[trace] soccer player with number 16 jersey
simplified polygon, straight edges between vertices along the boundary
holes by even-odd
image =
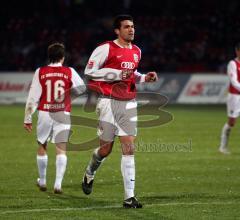
[[[71,100],[71,95],[77,96],[85,92],[86,87],[83,81],[75,70],[69,67],[63,66],[65,55],[65,49],[63,44],[56,43],[48,46],[48,56],[50,64],[49,65],[38,68],[34,74],[27,101],[25,110],[24,127],[28,132],[32,132],[32,115],[38,108],[37,141],[39,146],[37,152],[37,161],[39,176],[37,184],[41,191],[46,191],[46,174],[48,161],[47,150],[47,141],[52,137],[52,143],[56,143],[56,177],[54,187],[54,193],[61,194],[62,192],[62,182],[66,168],[67,163],[66,148],[66,144],[68,140],[71,123],[70,122]]]

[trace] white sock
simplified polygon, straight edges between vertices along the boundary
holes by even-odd
[[[43,156],[37,155],[37,163],[39,175],[40,180],[39,184],[42,185],[46,185],[46,175],[48,160],[48,156],[46,155]]]
[[[62,182],[66,168],[67,162],[67,156],[64,154],[60,154],[56,156],[56,177],[54,187],[54,189],[61,189]]]
[[[134,197],[135,179],[135,168],[134,155],[122,155],[121,164],[121,170],[123,178],[124,186],[125,195],[125,199],[127,199],[131,197]]]
[[[228,141],[231,129],[231,127],[227,124],[229,123],[225,123],[222,129],[221,138],[220,148],[226,148],[228,145]]]

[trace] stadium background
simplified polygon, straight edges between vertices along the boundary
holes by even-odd
[[[0,71],[31,71],[46,62],[46,48],[49,43],[58,40],[65,43],[69,54],[68,63],[80,71],[83,70],[89,55],[96,45],[107,40],[111,40],[114,36],[111,23],[114,16],[120,13],[129,13],[133,15],[136,23],[136,43],[142,50],[144,59],[142,59],[140,69],[144,71],[150,68],[160,72],[164,71],[171,72],[224,72],[227,60],[233,56],[233,46],[239,39],[239,1],[219,1],[215,0],[209,1],[197,1],[193,4],[190,0],[184,0],[177,2],[172,0],[166,1],[146,1],[128,0],[116,1],[104,0],[100,1],[94,0],[66,0],[20,1],[8,0],[0,10],[1,14],[1,28]]]
[[[0,178],[0,218],[5,219],[57,219],[135,219],[140,217],[144,219],[235,219],[239,218],[240,193],[239,188],[239,125],[234,129],[230,141],[232,155],[226,157],[217,153],[221,128],[226,119],[225,106],[221,104],[213,105],[208,104],[225,103],[228,81],[225,74],[227,62],[234,57],[234,44],[239,41],[240,32],[239,1],[193,1],[187,0],[177,1],[149,1],[125,0],[119,1],[101,0],[87,0],[21,1],[7,0],[0,9],[0,99],[1,103],[0,116],[1,126],[0,163],[1,167]],[[35,162],[35,136],[27,135],[22,127],[24,108],[23,102],[26,98],[27,91],[33,72],[37,67],[46,64],[46,49],[50,42],[61,41],[66,45],[67,53],[66,63],[77,69],[82,76],[88,58],[93,49],[101,42],[113,39],[112,18],[119,13],[128,13],[133,15],[136,26],[136,43],[142,50],[142,60],[138,71],[156,70],[160,78],[159,82],[150,86],[139,86],[139,91],[159,92],[169,97],[170,103],[163,108],[173,115],[174,120],[167,124],[150,128],[140,128],[137,143],[137,189],[138,196],[146,207],[139,211],[127,211],[121,209],[122,193],[122,181],[119,165],[120,151],[117,143],[111,156],[99,171],[96,181],[94,194],[87,199],[81,192],[80,184],[83,171],[92,151],[69,152],[69,163],[64,182],[64,196],[56,196],[50,191],[54,176],[54,147],[49,148],[50,161],[48,174],[49,182],[49,190],[46,194],[38,192],[34,184],[37,176]],[[77,125],[72,127],[74,131],[73,142],[84,142],[96,136],[95,128]],[[79,106],[74,106],[73,113],[88,118],[95,118],[94,113],[87,113]],[[146,116],[139,120],[149,120],[152,116]]]

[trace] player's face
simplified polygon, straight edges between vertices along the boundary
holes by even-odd
[[[123,40],[127,42],[130,42],[134,40],[135,29],[134,26],[133,22],[129,20],[125,20],[121,22],[121,26],[118,32],[118,37]]]

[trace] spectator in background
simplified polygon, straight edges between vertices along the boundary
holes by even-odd
[[[136,39],[136,43],[141,46],[145,59],[141,64],[141,70],[146,71],[150,67],[162,72],[218,72],[225,69],[226,64],[224,61],[230,59],[231,53],[229,45],[237,40],[240,34],[237,22],[231,22],[234,20],[239,21],[238,9],[240,5],[239,1],[223,2],[220,3],[215,0],[209,1],[205,0],[191,4],[186,0],[178,2],[170,0],[162,1],[155,1],[155,4],[146,1],[140,2],[136,0],[126,0],[114,2],[109,0],[105,0],[105,7],[101,8],[101,14],[98,8],[102,6],[102,1],[93,0],[91,1],[76,0],[76,1],[71,0],[51,1],[43,0],[40,2],[15,2],[15,8],[6,2],[0,10],[2,18],[0,22],[1,26],[0,31],[0,38],[2,45],[0,48],[0,71],[29,71],[45,63],[46,54],[44,52],[47,45],[57,40],[65,43],[69,50],[78,53],[79,57],[83,58],[92,51],[96,44],[107,39],[111,30],[107,22],[112,14],[116,14],[120,10],[127,10],[133,12],[136,22],[139,24],[138,31],[142,38]],[[77,55],[70,53],[69,64],[79,71],[83,71],[86,63],[79,63]]]

